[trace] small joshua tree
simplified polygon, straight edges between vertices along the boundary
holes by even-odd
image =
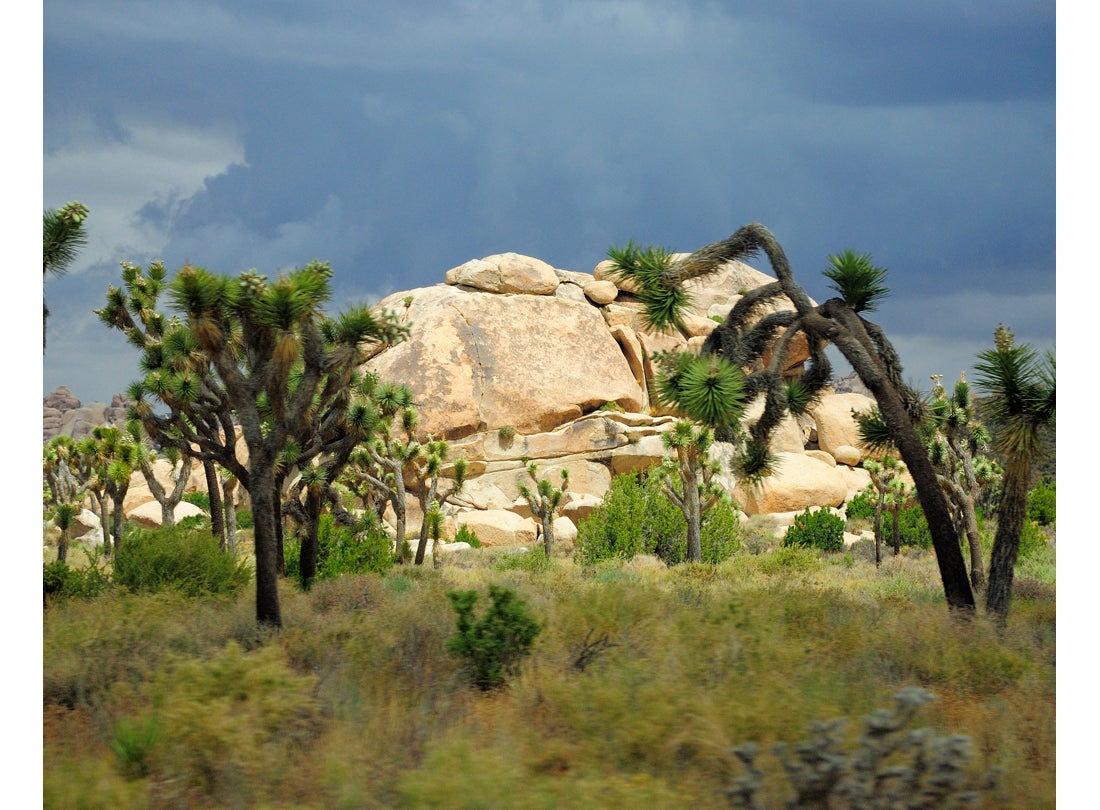
[[[905,472],[905,465],[891,456],[886,456],[881,461],[867,460],[863,463],[863,467],[870,475],[876,494],[874,519],[875,553],[876,566],[881,564],[881,549],[883,534],[883,518],[886,508],[890,505],[892,515],[896,518],[897,513],[894,507],[899,506],[904,496],[905,483],[901,477]],[[894,554],[898,554],[900,550],[895,544]]]
[[[538,478],[538,468],[536,463],[525,459],[525,471],[534,484],[534,489],[521,479],[517,481],[517,488],[541,523],[545,553],[548,559],[552,554],[554,536],[553,523],[563,505],[564,495],[568,485],[568,469],[560,470],[561,486],[556,488],[548,478]]]
[[[414,560],[415,565],[421,565],[424,560],[429,541],[436,539],[442,518],[441,506],[462,491],[465,481],[467,465],[464,459],[457,459],[453,466],[453,480],[449,487],[440,489],[440,482],[450,445],[444,440],[436,440],[430,434],[423,443],[421,453],[415,460],[417,474],[420,479],[420,485],[417,495],[423,518],[418,544]],[[435,537],[430,537],[433,526],[435,530]]]

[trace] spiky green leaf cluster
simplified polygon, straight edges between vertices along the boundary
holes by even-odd
[[[661,372],[657,381],[657,397],[662,405],[677,408],[688,418],[714,428],[738,425],[747,403],[744,374],[736,367],[717,355],[699,356],[686,353],[663,355],[660,359]]]
[[[829,287],[838,292],[846,304],[856,312],[873,311],[878,307],[879,302],[889,294],[889,288],[883,284],[888,270],[873,265],[871,254],[847,249],[841,253],[830,255],[828,259],[828,268],[822,273],[833,282]]]
[[[630,281],[644,307],[643,323],[649,328],[657,332],[682,327],[685,311],[690,304],[690,297],[683,287],[670,281],[667,274],[672,262],[672,254],[664,248],[647,247],[643,250],[631,242],[624,248],[613,247],[608,250],[608,255],[612,262],[610,272],[614,277]]]

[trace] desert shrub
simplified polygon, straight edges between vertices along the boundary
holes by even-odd
[[[208,493],[196,491],[187,493],[182,496],[182,500],[198,507],[208,513],[210,510],[210,502]]]
[[[899,532],[901,545],[927,549],[932,549],[932,540],[931,533],[922,509],[919,504],[913,504],[899,509]],[[887,515],[884,530],[888,538],[892,538],[892,531],[889,514]]]
[[[210,519],[208,515],[191,515],[183,518],[176,522],[176,527],[187,529],[205,529],[209,530],[210,524]]]
[[[849,520],[854,520],[869,519],[874,517],[875,509],[875,505],[877,497],[872,486],[852,498],[847,504],[846,513]]]
[[[447,595],[456,613],[456,633],[448,642],[448,649],[464,661],[472,684],[485,692],[503,686],[507,677],[515,673],[521,661],[530,651],[532,645],[541,628],[536,620],[528,613],[525,603],[509,588],[489,584],[489,594],[492,604],[482,618],[474,622],[473,611],[479,596],[476,590],[448,591]]]
[[[1047,482],[1043,481],[1028,494],[1027,517],[1041,526],[1046,526],[1055,522],[1056,516],[1056,487],[1055,482]]]
[[[252,510],[243,509],[236,512],[236,517],[237,527],[240,529],[250,529],[254,528],[254,522]]]
[[[454,540],[456,542],[466,542],[473,548],[480,548],[481,544],[480,540],[475,532],[465,525],[460,525],[457,531]]]
[[[757,568],[761,573],[770,574],[783,573],[791,571],[799,571],[810,570],[820,565],[819,556],[815,550],[799,546],[782,546],[771,553],[762,554],[757,557]]]
[[[936,697],[920,688],[906,688],[896,693],[894,711],[881,709],[864,719],[864,731],[854,752],[846,751],[843,719],[811,724],[809,738],[796,746],[793,755],[782,741],[773,747],[795,795],[787,807],[881,808],[909,809],[976,805],[982,793],[994,790],[998,774],[993,770],[977,781],[969,776],[965,768],[973,758],[972,740],[962,735],[938,737],[930,729],[906,730],[920,708]],[[736,779],[726,793],[733,807],[762,808],[755,795],[763,785],[764,773],[756,765],[759,748],[752,742],[731,749],[747,773]]]
[[[812,511],[808,508],[796,517],[792,525],[788,530],[783,541],[784,547],[800,547],[816,549],[829,552],[840,551],[843,547],[844,520],[827,509],[820,509]]]
[[[164,727],[155,715],[145,715],[139,718],[122,717],[115,725],[109,745],[118,758],[120,768],[125,776],[135,778],[147,777],[151,771],[154,753],[164,734]]]
[[[1047,547],[1047,539],[1041,528],[1039,523],[1032,519],[1028,519],[1023,522],[1017,561],[1037,555]]]
[[[133,529],[117,550],[114,559],[114,578],[116,583],[135,592],[155,592],[163,590],[176,590],[187,596],[236,594],[251,581],[252,571],[246,560],[220,550],[217,539],[205,531],[174,527],[155,530]]]
[[[367,513],[354,525],[340,524],[330,513],[323,513],[320,517],[318,527],[318,546],[316,580],[331,579],[350,574],[372,573],[385,573],[396,563],[391,548],[391,541],[385,533],[377,516],[373,513]],[[300,562],[301,540],[296,536],[287,538],[284,542],[285,572],[288,578],[301,580]]]
[[[43,591],[44,599],[71,598],[90,598],[102,594],[111,587],[111,578],[109,572],[100,563],[98,556],[94,556],[87,567],[72,567],[63,562],[55,561],[44,564],[43,575]]]
[[[524,551],[520,549],[509,549],[494,560],[493,565],[494,570],[503,571],[511,571],[516,570],[534,573],[548,570],[552,564],[551,559],[547,556],[543,547],[540,546],[528,551]]]
[[[638,554],[655,553],[657,549],[673,546],[682,518],[677,508],[660,493],[660,483],[655,477],[634,473],[615,476],[600,506],[579,523],[575,554],[578,561],[589,564],[614,558],[630,559]]]
[[[658,476],[631,474],[616,476],[601,505],[579,524],[574,557],[586,565],[613,558],[630,559],[639,554],[653,554],[668,564],[682,563],[686,558],[687,538],[685,521],[681,512],[661,491],[661,482]],[[733,505],[723,501],[705,512],[701,526],[701,542],[704,562],[720,562],[740,550],[745,534]]]
[[[727,501],[720,501],[704,514],[701,527],[702,562],[717,564],[739,552],[746,533],[743,529],[738,511],[734,505]]]

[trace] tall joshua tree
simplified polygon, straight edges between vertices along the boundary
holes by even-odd
[[[106,307],[96,311],[105,323],[123,332],[142,352],[140,364],[145,377],[130,387],[133,410],[151,436],[167,436],[175,432],[192,447],[195,458],[223,465],[249,493],[254,515],[258,623],[278,627],[282,624],[277,590],[281,509],[275,470],[291,442],[301,445],[296,460],[301,467],[326,449],[322,436],[340,435],[347,425],[348,380],[364,358],[361,343],[399,341],[408,332],[387,315],[379,319],[367,307],[354,307],[332,319],[322,316],[322,305],[331,297],[331,267],[316,261],[271,281],[251,270],[234,279],[188,265],[166,287],[164,266],[155,262],[147,272],[129,263],[122,265],[125,290],[109,288]],[[158,310],[158,296],[166,290],[180,315],[168,318]],[[247,463],[236,457],[236,421],[249,451]],[[158,399],[169,413],[157,413],[149,399]]]
[[[1026,514],[1032,464],[1046,452],[1042,436],[1042,428],[1054,423],[1056,415],[1056,369],[1054,354],[1048,351],[1041,360],[1031,346],[1015,344],[1015,337],[1009,329],[1000,324],[995,332],[995,348],[979,353],[975,368],[978,386],[990,396],[985,410],[994,428],[994,445],[1004,458],[1004,475],[986,596],[986,610],[1002,623],[1007,621],[1012,592],[1013,574]]]
[[[739,368],[748,369],[744,389],[750,399],[762,393],[766,398],[763,414],[751,428],[738,462],[738,472],[753,481],[769,473],[775,462],[768,450],[769,436],[787,412],[797,412],[823,390],[831,378],[831,368],[824,351],[829,342],[838,348],[876,400],[896,446],[914,480],[930,528],[947,603],[952,610],[967,615],[973,613],[975,602],[949,509],[916,426],[923,410],[920,396],[903,382],[901,364],[894,348],[881,329],[859,313],[873,310],[887,291],[884,282],[886,271],[873,265],[868,255],[848,251],[831,258],[826,275],[839,295],[816,306],[794,278],[787,257],[773,234],[764,225],[754,222],[676,262],[666,250],[641,250],[632,245],[608,251],[618,274],[634,282],[651,328],[662,329],[680,325],[689,298],[683,284],[691,279],[711,274],[728,261],[747,258],[763,250],[778,280],[745,293],[704,344],[703,353],[720,355]],[[809,365],[796,380],[784,380],[793,339],[804,335],[809,352]],[[794,308],[767,314],[752,323],[763,305],[785,296]]]
[[[43,212],[43,270],[44,282],[47,275],[63,276],[75,260],[79,249],[86,244],[87,235],[83,227],[84,221],[89,212],[87,207],[78,202],[70,202],[58,209],[49,209]],[[46,323],[49,311],[44,298],[43,319],[43,352],[46,347]]]

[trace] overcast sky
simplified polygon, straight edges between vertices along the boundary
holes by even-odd
[[[611,246],[633,241],[689,252],[756,220],[772,228],[811,297],[830,295],[821,273],[828,254],[854,247],[887,268],[892,297],[872,316],[895,342],[910,381],[924,388],[932,372],[954,379],[991,340],[998,322],[1042,349],[1055,340],[1055,3],[1051,0],[1009,2],[844,0],[530,2],[349,2],[345,0],[208,2],[46,0],[43,9],[43,206],[53,208],[75,199],[89,206],[89,243],[71,274],[45,283],[50,316],[42,393],[66,384],[83,402],[108,400],[137,377],[136,353],[91,314],[119,273],[119,262],[162,259],[173,272],[186,261],[229,275],[254,267],[270,276],[317,258],[333,264],[337,294],[332,307],[442,281],[449,267],[505,250],[532,255],[563,269],[590,271]]]

